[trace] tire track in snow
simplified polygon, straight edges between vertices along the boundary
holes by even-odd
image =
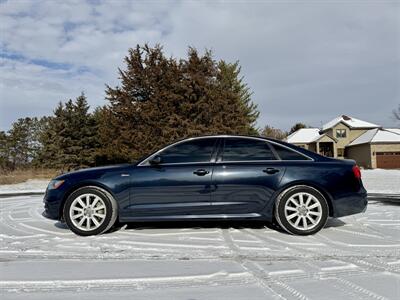
[[[292,299],[294,297],[300,300],[307,300],[307,297],[288,285],[281,281],[274,279],[270,276],[258,265],[249,259],[246,258],[246,256],[240,254],[240,248],[234,241],[229,229],[222,229],[222,235],[226,243],[231,250],[234,256],[234,260],[238,262],[242,267],[254,276],[254,277],[261,286],[271,292],[274,296],[274,298],[281,299]]]

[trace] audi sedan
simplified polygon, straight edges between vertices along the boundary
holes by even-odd
[[[366,191],[362,184],[360,171],[353,161],[328,158],[284,142],[258,137],[222,135],[224,136],[208,136],[186,139],[169,145],[134,164],[129,164],[85,169],[61,175],[49,183],[44,199],[46,217],[64,221],[74,233],[84,236],[100,234],[109,230],[117,222],[171,221],[184,220],[262,220],[270,222],[276,221],[282,229],[291,234],[304,235],[314,234],[324,227],[328,217],[341,217],[365,211],[367,206]]]

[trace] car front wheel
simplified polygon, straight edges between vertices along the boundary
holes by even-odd
[[[64,210],[64,219],[71,230],[75,233],[82,236],[96,235],[108,231],[116,221],[117,213],[117,204],[111,195],[106,191],[97,187],[82,187],[70,194],[65,203]]]
[[[314,234],[323,228],[328,220],[329,210],[325,197],[317,190],[308,186],[296,186],[286,190],[279,195],[276,203],[275,214],[276,219],[281,227],[290,234],[303,235],[307,235]]]

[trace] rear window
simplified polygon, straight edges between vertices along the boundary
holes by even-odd
[[[272,151],[266,142],[261,140],[242,138],[226,138],[225,143],[222,160],[225,161],[245,161],[274,160],[276,159]]]
[[[303,155],[296,152],[287,148],[276,144],[272,144],[273,147],[277,153],[281,160],[309,160],[308,158]]]

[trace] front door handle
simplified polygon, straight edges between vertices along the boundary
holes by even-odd
[[[193,172],[193,174],[200,176],[204,176],[210,172],[204,169],[199,169]]]
[[[274,174],[279,172],[279,169],[273,168],[267,168],[262,171],[265,173],[270,174]]]

